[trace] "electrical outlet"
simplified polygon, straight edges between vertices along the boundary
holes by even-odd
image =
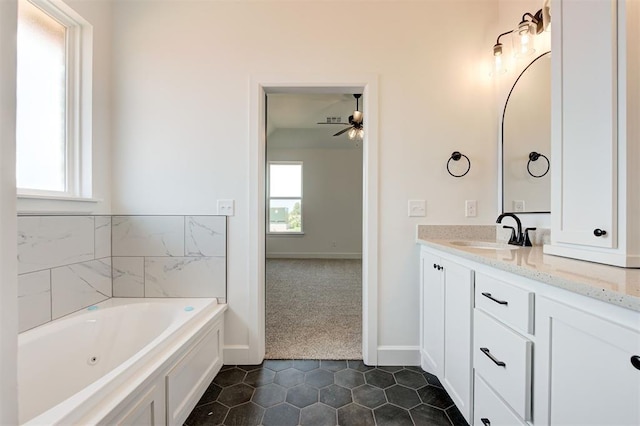
[[[233,216],[234,214],[234,200],[226,199],[220,199],[222,200],[217,200],[217,207],[218,215]]]
[[[476,217],[477,215],[477,201],[475,200],[466,200],[465,203],[465,217]]]
[[[513,203],[513,208],[514,212],[524,212],[525,210],[525,201],[523,200],[514,200]]]
[[[408,200],[408,217],[422,217],[426,216],[426,200]]]

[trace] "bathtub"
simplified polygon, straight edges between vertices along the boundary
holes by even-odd
[[[217,303],[216,299],[194,298],[156,299],[113,298],[96,305],[20,334],[18,340],[18,383],[19,423],[28,425],[124,423],[167,424],[182,423],[222,365],[222,346],[223,314],[227,305]]]

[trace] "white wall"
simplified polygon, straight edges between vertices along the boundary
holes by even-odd
[[[15,74],[16,47],[15,45],[17,17],[16,2],[12,0],[2,0],[0,4],[0,424],[5,425],[17,424],[17,275],[17,265],[16,252],[17,248],[15,176]]]
[[[114,3],[114,83],[113,212],[128,214],[215,214],[217,198],[236,199],[236,215],[229,220],[228,310],[225,337],[227,347],[245,348],[248,343],[249,273],[247,265],[249,217],[249,134],[248,130],[250,76],[258,74],[320,74],[375,73],[379,76],[380,206],[379,323],[379,341],[381,346],[416,349],[418,344],[418,251],[415,243],[416,223],[493,223],[497,214],[496,112],[492,80],[488,77],[498,11],[496,0],[341,2],[131,1]],[[474,167],[464,179],[454,179],[446,173],[445,163],[454,149],[470,156]],[[407,218],[407,199],[427,199],[427,218]],[[478,217],[464,218],[464,200],[478,199]]]
[[[267,161],[303,161],[303,236],[269,235],[266,241],[266,252],[268,257],[347,258],[360,258],[362,253],[362,197],[363,183],[362,142],[359,148],[345,136],[336,141],[331,140],[334,130],[327,128],[322,129],[278,129],[269,136],[267,146]],[[323,143],[328,147],[317,147]],[[311,147],[299,148],[306,145]]]
[[[111,213],[111,100],[111,58],[112,2],[108,0],[64,0],[66,4],[77,12],[93,26],[93,79],[92,102],[92,172],[93,176],[92,185],[92,196],[97,202],[58,201],[48,200],[18,199],[18,212],[67,213],[84,213],[107,214]]]

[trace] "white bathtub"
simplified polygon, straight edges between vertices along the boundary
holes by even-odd
[[[151,424],[173,423],[172,419],[182,422],[201,394],[222,365],[221,352],[222,319],[227,305],[217,304],[216,299],[151,299],[113,298],[89,308],[20,334],[18,345],[19,420],[21,424],[94,424],[113,421],[118,413],[135,403],[139,393],[153,389],[157,398],[150,405],[149,419]],[[203,368],[208,371],[191,371],[191,380],[198,383],[178,383],[183,387],[190,387],[186,396],[192,400],[184,402],[179,396],[181,407],[170,407],[167,401],[156,400],[171,393],[164,388],[177,363],[182,363],[179,371],[199,357],[190,354],[195,346],[208,348],[217,352],[218,358],[204,366],[203,362],[190,368]],[[218,334],[201,344],[215,327]],[[213,358],[210,353],[199,356],[201,360]]]

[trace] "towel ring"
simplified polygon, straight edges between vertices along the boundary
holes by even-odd
[[[540,153],[535,152],[531,152],[529,155],[529,160],[527,164],[527,170],[530,175],[535,178],[540,178],[544,176],[549,172],[550,166],[550,162],[548,158],[544,155]],[[531,172],[530,168],[531,162],[533,162],[537,161],[540,157],[542,157],[546,160],[547,164],[546,169],[544,173],[540,175],[536,175]]]
[[[471,162],[467,156],[457,151],[454,151],[448,161],[446,166],[449,174],[454,177],[462,177],[466,175],[470,170],[471,166]],[[453,174],[450,169],[450,163],[453,159],[453,161],[458,161],[463,157],[467,160],[468,164],[467,170],[462,174],[458,175]]]

